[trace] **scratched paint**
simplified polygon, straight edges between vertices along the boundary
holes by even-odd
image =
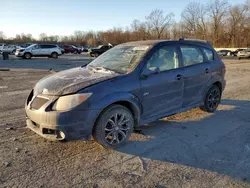
[[[48,76],[44,78],[37,83],[34,88],[34,93],[35,95],[43,93],[43,94],[52,95],[56,95],[56,96],[69,94],[74,93],[84,88],[97,83],[100,82],[113,78],[119,75],[120,74],[112,74],[109,72],[103,73],[105,72],[95,72],[91,71],[84,67],[83,68],[79,67],[75,68],[64,71],[51,75]]]

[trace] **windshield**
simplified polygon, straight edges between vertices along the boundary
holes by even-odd
[[[29,46],[25,48],[29,48],[28,49],[33,47],[37,45],[38,44],[31,44],[33,45],[29,45]]]
[[[101,67],[118,73],[125,74],[131,72],[138,64],[141,59],[149,48],[149,46],[129,46],[121,45],[113,48],[109,50],[91,62],[88,66],[88,68],[91,67]]]

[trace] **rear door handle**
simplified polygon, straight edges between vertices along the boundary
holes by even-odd
[[[182,75],[178,74],[176,77],[177,80],[181,80],[182,79]]]
[[[209,73],[209,69],[207,67],[205,70],[205,73]]]

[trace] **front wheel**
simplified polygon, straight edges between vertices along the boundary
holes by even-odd
[[[210,113],[214,112],[217,108],[221,100],[221,91],[219,87],[215,85],[212,85],[212,86],[208,91],[205,98],[204,103],[204,105],[200,107],[201,109],[202,110]]]
[[[93,136],[96,141],[105,148],[113,149],[118,147],[127,141],[131,135],[133,131],[134,125],[134,118],[130,110],[123,106],[119,105],[113,105],[109,107],[99,116],[99,117],[94,127],[93,132]]]
[[[55,52],[54,51],[51,55],[51,57],[55,59],[58,58],[58,54]]]
[[[25,59],[31,59],[31,54],[29,53],[25,53],[24,56]]]

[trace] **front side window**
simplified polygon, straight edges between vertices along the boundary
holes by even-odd
[[[91,62],[88,66],[88,68],[99,68],[99,67],[113,71],[118,73],[125,74],[131,72],[139,63],[141,59],[146,53],[150,46],[144,45],[137,45],[139,46],[133,45],[119,45],[107,51],[103,54]]]
[[[182,57],[183,59],[184,66],[189,66],[197,64],[203,63],[204,61],[203,55],[200,49],[196,47],[188,46],[181,46]]]
[[[35,45],[31,45],[26,49],[30,49],[35,50],[40,48],[40,45],[34,44]]]
[[[163,71],[175,69],[179,68],[179,64],[178,57],[177,48],[173,46],[165,46],[163,47],[162,47],[155,52],[150,59],[147,64],[147,68],[154,67],[160,68],[158,69],[161,71]]]

